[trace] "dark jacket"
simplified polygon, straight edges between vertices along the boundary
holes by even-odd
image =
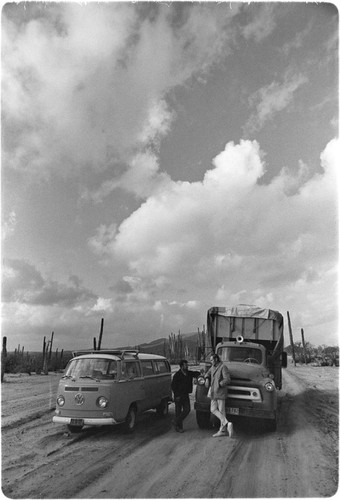
[[[193,378],[197,378],[201,373],[197,371],[192,371],[188,370],[185,376],[180,368],[174,375],[172,380],[171,387],[175,397],[186,396],[193,391]]]

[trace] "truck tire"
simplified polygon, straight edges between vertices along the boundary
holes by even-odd
[[[277,429],[277,416],[275,416],[275,418],[271,420],[266,420],[266,427],[269,432],[275,432]]]
[[[167,399],[163,399],[160,404],[156,409],[156,412],[158,416],[162,417],[166,417],[168,414],[169,409],[168,408],[168,403]]]
[[[206,429],[210,427],[210,413],[208,412],[196,411],[196,420],[199,428],[204,429]]]
[[[135,429],[136,425],[137,413],[136,407],[134,406],[130,406],[124,424],[125,431],[128,433],[132,433]]]

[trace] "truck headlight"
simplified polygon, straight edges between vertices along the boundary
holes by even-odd
[[[275,390],[275,386],[274,385],[272,382],[267,382],[265,385],[265,389],[269,392],[271,392]]]
[[[101,408],[106,408],[107,404],[108,406],[108,402],[107,398],[106,398],[102,396],[98,398],[96,404],[97,402],[97,406],[99,406]]]
[[[205,381],[204,377],[198,377],[197,382],[198,385],[205,385]]]
[[[64,406],[65,402],[65,400],[63,396],[61,395],[60,394],[57,398],[57,402],[58,406]]]

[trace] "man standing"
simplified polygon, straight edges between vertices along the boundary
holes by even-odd
[[[212,436],[214,437],[226,436],[226,430],[228,430],[229,437],[231,437],[233,433],[233,424],[226,419],[225,412],[225,401],[227,397],[227,386],[230,382],[230,375],[226,365],[221,362],[219,357],[217,354],[213,354],[210,359],[212,363],[211,367],[205,375],[206,382],[206,386],[211,388],[209,389],[211,400],[211,405],[210,410],[220,421],[220,426],[219,431]]]
[[[180,433],[184,432],[183,427],[183,420],[186,418],[190,411],[190,404],[189,393],[191,393],[193,388],[193,379],[199,376],[201,372],[188,370],[188,362],[184,359],[179,362],[180,369],[174,374],[171,385],[172,390],[174,394],[175,408],[176,417],[175,420],[175,430]]]

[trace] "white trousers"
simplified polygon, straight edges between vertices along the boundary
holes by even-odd
[[[220,427],[220,429],[227,425],[228,421],[225,415],[225,400],[223,399],[212,399],[211,401],[210,410],[220,421],[221,422]]]

